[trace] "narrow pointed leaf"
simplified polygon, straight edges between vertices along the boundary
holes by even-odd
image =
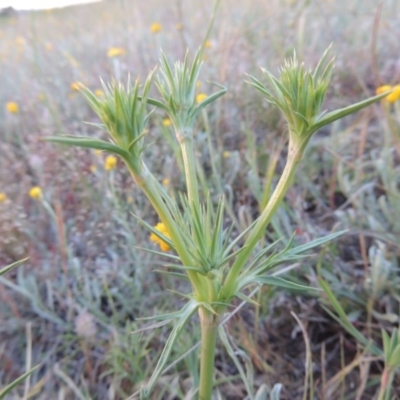
[[[252,283],[265,284],[271,286],[283,288],[293,290],[298,290],[302,291],[307,290],[319,290],[319,289],[308,286],[298,284],[278,277],[270,276],[257,276],[252,279]],[[248,284],[250,283],[249,281]]]
[[[235,295],[241,300],[254,305],[257,306],[261,305],[254,300],[247,296],[241,292],[237,292]]]
[[[218,332],[221,340],[239,372],[239,373],[246,388],[247,394],[250,400],[254,400],[253,383],[253,373],[252,369],[251,362],[245,362],[248,367],[248,373],[247,375],[243,369],[242,364],[236,355],[236,353],[232,347],[229,340],[228,336],[223,326],[221,324],[218,329]]]
[[[28,260],[30,258],[28,257],[21,260],[20,260],[0,269],[0,275],[2,275],[6,273],[16,267],[20,265],[24,262]]]
[[[127,158],[127,152],[123,149],[111,143],[98,139],[94,139],[89,137],[85,137],[65,135],[66,136],[50,136],[43,139],[50,142],[57,143],[72,146],[76,146],[85,148],[96,149],[106,151],[120,155],[123,158]]]
[[[328,124],[333,122],[346,116],[362,109],[382,99],[388,95],[392,91],[388,91],[381,94],[372,97],[357,103],[341,109],[327,113],[320,119],[319,119],[313,124],[312,129],[314,132],[320,128]]]
[[[37,369],[38,369],[41,364],[39,364],[34,367],[16,379],[11,383],[4,388],[0,390],[0,399],[2,399],[12,390],[21,383],[31,374]]]
[[[176,321],[175,325],[169,337],[161,354],[155,369],[149,381],[142,391],[142,395],[144,399],[150,399],[150,395],[168,360],[170,354],[174,346],[177,339],[184,329],[187,323],[193,314],[199,307],[199,303],[192,299],[181,309],[180,313],[180,317],[178,321]]]

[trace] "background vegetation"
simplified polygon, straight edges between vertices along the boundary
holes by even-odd
[[[132,335],[133,331],[152,325],[135,319],[173,310],[181,298],[165,288],[186,289],[155,271],[163,268],[160,259],[139,249],[156,246],[132,215],[133,212],[154,226],[157,218],[120,163],[106,162],[106,154],[44,143],[43,137],[60,133],[103,136],[103,132],[81,121],[98,122],[76,89],[79,81],[95,90],[101,88],[99,77],[108,82],[113,76],[125,81],[128,75],[145,77],[158,63],[161,47],[170,60],[183,58],[187,48],[193,53],[203,41],[213,8],[209,2],[194,0],[168,2],[115,0],[85,6],[0,17],[0,193],[0,265],[29,256],[29,260],[0,280],[0,386],[12,381],[30,365],[42,364],[10,398],[61,399],[123,399],[137,391],[153,369],[168,334],[168,324]],[[209,191],[215,200],[223,192],[229,200],[227,223],[233,221],[239,231],[251,223],[268,197],[267,185],[274,184],[285,160],[281,150],[287,137],[283,120],[245,81],[245,72],[260,77],[259,65],[275,71],[293,51],[308,65],[313,65],[331,42],[336,65],[325,108],[334,109],[369,96],[381,85],[400,82],[400,4],[396,1],[361,1],[229,0],[222,3],[207,45],[199,93],[211,93],[213,80],[228,87],[228,93],[198,121],[197,160],[201,173],[203,195]],[[354,326],[378,346],[382,346],[381,329],[391,330],[399,325],[400,279],[398,268],[400,254],[400,103],[375,105],[318,133],[313,139],[293,187],[265,239],[287,241],[294,231],[299,244],[337,229],[349,229],[348,233],[300,266],[291,278],[317,286],[318,275],[328,282]],[[264,289],[256,294],[260,306],[245,305],[227,323],[232,338],[243,355],[243,363],[253,362],[256,385],[283,383],[283,399],[374,399],[384,366],[380,357],[372,357],[331,315],[325,295],[300,296],[294,293]],[[173,152],[177,150],[164,115],[153,113],[145,158],[169,191],[179,193],[183,184]],[[183,399],[196,377],[196,356],[193,352],[167,369],[154,399]],[[246,392],[228,355],[221,350],[217,355],[217,382],[224,399],[243,399]],[[180,340],[174,359],[194,346],[199,338],[190,329]],[[44,202],[29,196],[30,188],[40,186]],[[295,312],[307,332],[306,337],[290,312]],[[115,58],[107,55],[111,48],[119,49]],[[398,375],[393,386],[400,387]]]

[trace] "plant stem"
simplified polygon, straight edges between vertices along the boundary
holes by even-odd
[[[174,244],[177,252],[183,264],[189,266],[193,265],[192,258],[187,250],[186,246],[180,233],[157,187],[157,182],[144,163],[140,170],[140,174],[130,165],[128,161],[126,161],[128,167],[134,180],[143,191],[151,203],[169,233]],[[201,278],[196,272],[187,270],[188,276],[193,286],[196,297],[203,291],[201,289],[202,285]]]
[[[214,372],[214,362],[216,342],[219,321],[218,316],[213,314],[208,310],[202,307],[199,310],[201,326],[201,345],[200,368],[199,400],[212,400],[212,395]]]
[[[289,151],[287,161],[284,169],[277,185],[269,201],[243,246],[244,248],[234,262],[226,278],[223,288],[223,299],[226,300],[230,299],[235,292],[237,278],[244,266],[250,255],[263,235],[268,225],[276,211],[280,205],[288,189],[291,185],[293,176],[302,157],[302,146],[294,146],[291,141],[289,144]]]

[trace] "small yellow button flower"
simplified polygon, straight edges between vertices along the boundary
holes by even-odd
[[[150,29],[153,34],[155,34],[161,31],[162,29],[162,25],[160,23],[156,23],[156,22],[151,24]]]
[[[112,47],[108,50],[107,55],[110,59],[111,58],[117,57],[125,54],[126,52],[124,48],[118,47]]]
[[[229,158],[231,153],[229,152],[231,151],[224,151],[222,155],[224,156],[222,157],[226,159]]]
[[[98,97],[102,97],[104,96],[104,92],[100,89],[96,89],[94,92],[94,94]]]
[[[208,49],[212,47],[212,42],[209,40],[207,40],[204,45],[204,47]]]
[[[42,198],[43,196],[43,194],[41,188],[38,186],[33,186],[29,191],[29,196],[33,199],[37,200]]]
[[[97,167],[96,166],[92,164],[89,168],[91,173],[95,173],[97,169]]]
[[[386,100],[391,103],[393,103],[399,100],[400,98],[400,85],[397,85],[392,87],[393,91],[386,97]]]
[[[391,90],[391,86],[389,85],[385,85],[378,87],[376,90],[376,95],[378,95],[387,91]]]
[[[153,233],[150,236],[150,240],[159,245],[161,250],[166,252],[170,250],[171,249],[169,245]],[[159,222],[154,228],[168,238],[170,238],[170,236],[164,224],[165,223]]]
[[[74,82],[72,83],[71,83],[70,87],[72,91],[79,91],[83,85],[81,82]]]
[[[196,97],[196,102],[199,104],[203,102],[207,97],[207,95],[203,93],[199,93]]]
[[[171,126],[171,120],[169,118],[165,118],[164,120],[163,118],[163,126],[167,127]]]
[[[0,203],[5,202],[7,199],[7,197],[5,193],[1,192],[0,193]]]
[[[17,114],[19,111],[19,107],[17,103],[11,101],[6,103],[6,109],[9,113],[13,114]]]
[[[170,179],[168,178],[164,178],[162,181],[162,185],[165,187],[169,186],[170,184]]]
[[[117,165],[117,159],[115,156],[111,155],[108,155],[106,159],[104,165],[105,170],[108,171],[115,169]]]

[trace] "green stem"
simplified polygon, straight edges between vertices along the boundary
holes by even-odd
[[[140,169],[140,174],[127,160],[126,162],[128,167],[134,180],[143,191],[151,203],[169,233],[174,244],[177,252],[183,264],[189,266],[193,265],[193,260],[189,253],[181,235],[168,209],[157,188],[157,182],[154,177],[143,163]],[[190,280],[193,286],[196,296],[197,297],[201,291],[202,283],[198,274],[193,271],[187,271]]]
[[[201,326],[201,344],[200,369],[199,400],[212,400],[212,394],[214,374],[214,363],[216,342],[218,327],[218,317],[202,307],[199,310]]]
[[[224,300],[227,300],[231,298],[235,292],[237,278],[255,247],[260,239],[264,234],[265,230],[282,201],[288,189],[291,185],[293,176],[302,157],[302,146],[294,146],[291,141],[289,144],[289,152],[286,164],[278,183],[269,201],[243,246],[244,248],[234,262],[227,276],[222,291],[223,289]]]

